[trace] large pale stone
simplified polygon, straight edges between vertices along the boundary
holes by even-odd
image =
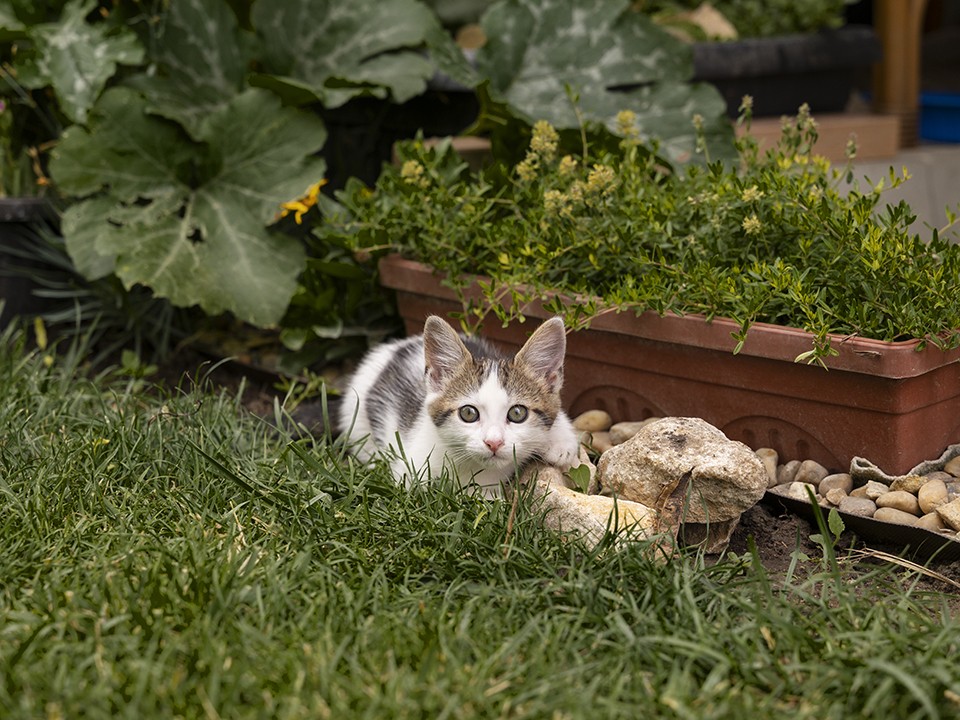
[[[624,530],[629,539],[646,539],[662,533],[665,539],[674,537],[680,524],[669,506],[658,509],[627,500],[586,494],[569,488],[561,471],[554,466],[534,465],[526,471],[522,479],[524,485],[532,483],[532,496],[542,502],[544,525],[559,532],[571,532],[581,536],[589,545],[597,545],[610,530]]]
[[[664,492],[671,492],[682,478],[689,478],[687,499],[683,522],[705,523],[732,520],[751,507],[761,498],[767,486],[768,476],[763,464],[752,450],[743,443],[729,440],[721,431],[701,419],[670,417],[646,426],[628,441],[609,450],[599,460],[597,479],[602,493],[656,508]]]

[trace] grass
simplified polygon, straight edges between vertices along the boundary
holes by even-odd
[[[27,350],[21,337],[9,332],[0,343],[0,622],[0,717],[479,718],[494,717],[579,718],[627,717],[674,718],[948,718],[960,714],[960,684],[955,665],[960,629],[946,599],[919,593],[915,575],[895,566],[843,573],[828,546],[820,558],[797,557],[797,572],[775,581],[752,554],[709,563],[695,553],[677,554],[669,563],[654,562],[641,543],[592,550],[542,529],[536,509],[521,505],[508,534],[509,507],[462,496],[447,485],[411,493],[395,486],[385,467],[359,468],[336,442],[289,441],[245,413],[236,397],[184,383],[164,392],[114,372],[90,378],[79,370],[80,353],[45,354]]]

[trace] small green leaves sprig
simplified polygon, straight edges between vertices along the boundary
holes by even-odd
[[[904,202],[880,208],[881,192],[905,180],[891,170],[888,180],[875,184],[854,182],[851,166],[836,167],[812,152],[818,129],[804,106],[794,118],[784,118],[782,139],[775,148],[761,153],[749,134],[738,143],[739,164],[707,163],[672,169],[630,131],[631,112],[618,118],[622,139],[618,145],[585,146],[578,155],[560,153],[557,132],[545,122],[536,123],[526,157],[513,168],[497,167],[472,175],[447,142],[429,148],[419,139],[400,146],[398,166],[386,169],[373,191],[356,184],[340,197],[348,212],[322,231],[346,234],[355,248],[365,253],[397,251],[435,266],[463,296],[465,325],[474,325],[492,312],[504,322],[521,315],[529,302],[540,301],[578,327],[601,313],[627,310],[729,317],[739,324],[737,351],[753,323],[764,322],[806,329],[813,335],[811,348],[797,359],[817,363],[834,352],[835,336],[859,336],[887,340],[920,339],[945,348],[960,345],[960,250],[933,230],[926,240],[909,230],[914,215]],[[476,275],[484,276],[481,299],[467,299],[462,292]],[[750,125],[750,108],[747,101],[740,121]]]

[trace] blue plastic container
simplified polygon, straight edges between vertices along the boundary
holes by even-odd
[[[920,97],[920,135],[922,139],[927,140],[946,142],[960,142],[960,93],[932,92],[923,92]]]

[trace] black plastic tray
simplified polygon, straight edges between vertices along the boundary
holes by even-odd
[[[960,560],[960,541],[921,528],[879,521],[874,519],[838,511],[847,532],[852,532],[869,546],[878,544],[900,548],[902,554],[916,559],[931,560],[935,562],[951,562]],[[763,501],[770,506],[780,505],[785,509],[807,519],[816,524],[814,508],[810,503],[768,491],[764,495]],[[826,518],[829,508],[818,507]]]

